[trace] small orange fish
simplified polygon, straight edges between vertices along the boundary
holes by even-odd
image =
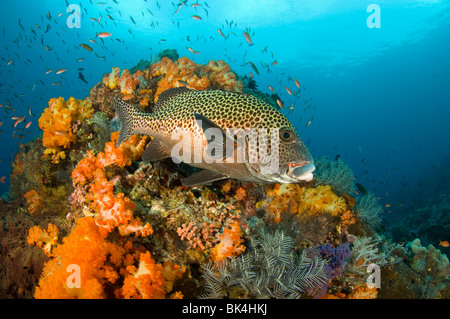
[[[180,11],[181,7],[181,5],[179,5],[177,9],[173,14],[175,15],[176,14]]]
[[[5,176],[3,176],[0,178],[0,182],[4,184],[5,184]]]
[[[64,69],[60,69],[56,71],[56,74],[60,74],[65,72],[67,69],[63,68]]]
[[[192,18],[196,20],[202,20],[202,18],[201,17],[197,15],[193,15]]]
[[[272,86],[270,84],[269,86],[270,92],[271,90],[274,94],[275,92]]]
[[[275,65],[279,64],[278,63],[276,59],[273,63],[272,61],[272,66]]]
[[[226,39],[226,37],[221,30],[222,29],[219,29],[217,30],[220,35]]]
[[[54,70],[50,69],[46,71],[45,70],[45,74],[48,74],[52,72]]]
[[[296,79],[294,79],[294,81],[297,87],[300,88],[300,84],[298,80]]]
[[[253,78],[254,78],[254,76],[252,72],[249,72],[250,77]]]
[[[133,94],[128,94],[124,96],[123,95],[122,100],[125,101],[129,100],[135,97],[134,96]]]
[[[55,130],[55,134],[61,136],[67,135],[68,133],[64,131],[60,130]]]
[[[32,123],[31,121],[27,123],[26,122],[25,129],[29,128]]]
[[[388,203],[383,206],[387,208],[391,207],[391,204]]]
[[[91,39],[88,40],[93,43],[97,43],[95,40]]]
[[[15,120],[14,126],[13,126],[14,128],[20,123],[25,120],[26,116],[21,117],[19,118],[14,116],[11,118]]]
[[[190,47],[188,47],[188,49],[191,53],[195,54],[199,54],[199,51],[196,51],[194,50]]]
[[[98,34],[98,37],[103,38],[105,38],[111,36],[112,34],[108,32],[102,32]]]
[[[288,94],[291,95],[292,95],[292,92],[286,85],[285,88]]]
[[[281,100],[277,99],[277,103],[281,110],[282,108],[283,110],[283,102]]]
[[[440,241],[439,246],[448,247],[449,247],[449,242],[447,241]]]

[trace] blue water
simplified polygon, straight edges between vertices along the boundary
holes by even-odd
[[[412,1],[379,1],[381,28],[369,28],[367,7],[373,1],[291,1],[285,0],[233,1],[198,1],[199,7],[192,7],[193,1],[186,1],[175,15],[179,3],[167,1],[67,1],[81,7],[81,28],[68,28],[66,21],[70,18],[65,1],[45,1],[21,0],[3,3],[0,13],[1,49],[0,56],[0,105],[10,104],[15,111],[0,108],[1,135],[0,176],[5,176],[5,184],[0,184],[0,195],[8,191],[10,164],[21,143],[26,143],[41,134],[37,121],[50,98],[62,96],[84,99],[92,88],[112,67],[131,68],[141,59],[149,60],[163,49],[175,48],[181,56],[187,56],[195,62],[205,64],[209,59],[226,61],[237,74],[246,75],[252,72],[260,90],[270,94],[268,86],[272,85],[287,106],[294,102],[294,111],[288,115],[315,157],[326,156],[333,158],[339,154],[355,173],[358,182],[377,194],[383,204],[392,204],[386,211],[387,219],[404,215],[429,193],[448,189],[450,152],[449,144],[450,132],[450,2],[436,0]],[[295,83],[288,78],[296,78],[304,88],[298,97],[289,96],[284,87],[295,89]],[[13,129],[12,116],[26,116],[26,120]],[[241,34],[246,30],[251,34],[254,45],[249,46]],[[112,32],[111,37],[102,40],[96,37],[96,32]],[[90,52],[80,47],[81,42],[89,44],[95,52]],[[259,68],[260,76],[249,65],[250,60]],[[79,67],[88,83],[84,83],[78,77]],[[55,71],[66,67],[66,72],[56,76]],[[17,131],[32,120],[30,128]],[[221,36],[216,29],[221,29],[228,39]],[[202,20],[192,19],[192,15],[200,15]],[[201,52],[193,55],[188,48]],[[305,128],[307,122],[312,119],[311,124]]]

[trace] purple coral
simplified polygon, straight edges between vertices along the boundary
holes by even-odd
[[[345,243],[339,246],[335,247],[328,243],[324,245],[320,245],[316,247],[307,249],[306,253],[309,258],[313,258],[316,256],[320,257],[326,260],[323,271],[329,280],[327,281],[329,282],[335,278],[343,271],[345,264],[346,260],[350,257],[350,243]],[[317,289],[308,293],[315,298],[321,298],[326,292],[328,288],[328,283],[321,287],[321,289]]]

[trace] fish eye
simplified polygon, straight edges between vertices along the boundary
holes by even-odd
[[[285,142],[290,142],[294,140],[294,136],[293,132],[290,131],[285,129],[280,131],[280,138]]]

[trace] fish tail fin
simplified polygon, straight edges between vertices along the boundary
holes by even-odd
[[[127,103],[116,97],[114,99],[114,107],[118,116],[119,121],[120,125],[120,134],[116,145],[120,145],[124,141],[130,137],[135,133],[134,123],[138,123],[138,119],[141,112],[133,106]]]

